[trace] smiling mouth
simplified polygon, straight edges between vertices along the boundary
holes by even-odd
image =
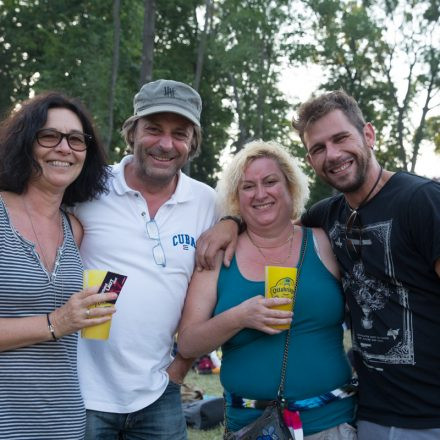
[[[273,205],[273,202],[270,202],[266,203],[257,205],[253,205],[253,208],[260,210],[269,208],[270,207]]]
[[[58,167],[65,168],[72,166],[73,164],[69,163],[71,162],[59,161],[48,161],[47,163],[52,166],[54,167]]]
[[[151,157],[155,160],[159,161],[160,162],[169,162],[173,160],[173,158],[160,156],[151,155]]]
[[[352,164],[353,163],[353,159],[350,159],[337,166],[330,169],[328,169],[328,172],[332,174],[337,174],[342,172],[349,168]]]

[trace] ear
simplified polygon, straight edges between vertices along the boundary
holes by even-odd
[[[373,125],[371,123],[367,122],[364,126],[363,131],[364,137],[369,148],[373,148],[376,139],[375,132]]]

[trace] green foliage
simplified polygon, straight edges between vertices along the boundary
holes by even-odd
[[[41,0],[28,2],[16,1],[7,1],[1,8],[0,30],[5,36],[3,44],[6,61],[2,63],[4,67],[0,73],[0,79],[9,92],[8,97],[4,92],[0,96],[0,111],[4,112],[11,104],[26,98],[33,92],[38,93],[45,90],[57,90],[80,98],[89,108],[102,132],[106,130],[107,111],[111,65],[112,24],[111,10],[107,1],[56,1]]]
[[[291,128],[284,118],[294,104],[286,101],[278,87],[280,67],[288,58],[294,64],[317,63],[322,66],[322,90],[344,88],[358,100],[367,118],[377,129],[376,154],[387,167],[393,169],[409,167],[411,157],[417,158],[418,146],[423,139],[439,143],[435,122],[430,112],[433,98],[440,88],[439,67],[440,52],[438,39],[439,1],[370,0],[360,2],[353,0],[216,0],[208,30],[200,90],[204,105],[202,114],[203,142],[202,154],[191,163],[191,172],[194,177],[214,186],[221,149],[231,145],[239,150],[246,141],[256,138],[274,139],[285,145],[291,144]],[[0,0],[0,115],[31,94],[50,89],[60,90],[83,100],[91,111],[104,138],[108,138],[109,104],[112,64],[114,27],[111,2],[102,0]],[[194,82],[198,49],[202,32],[205,0],[157,0],[153,78],[171,78],[191,84]],[[132,99],[139,87],[142,45],[144,2],[140,0],[122,0],[120,14],[121,29],[120,56],[113,113],[114,125],[109,157],[112,162],[120,159],[126,150],[119,131],[125,119],[132,114]],[[403,54],[407,88],[402,90],[395,79],[396,59]],[[426,110],[415,128],[411,116],[424,98]],[[400,26],[401,38],[393,41],[386,35],[391,27]],[[293,144],[294,154],[301,154]]]
[[[335,195],[335,190],[319,178],[315,178],[312,182],[310,186],[310,197],[306,207],[307,208],[311,206],[315,203],[325,198]]]
[[[288,11],[289,1],[268,2],[263,0],[223,0],[215,13],[215,26],[213,32],[216,40],[211,41],[212,58],[221,60],[218,73],[222,76],[229,107],[238,129],[238,135],[231,143],[239,150],[244,143],[254,138],[285,140],[288,132],[281,124],[287,112],[288,104],[277,87],[278,79],[278,68],[282,54],[279,42],[282,38],[281,27],[289,17]]]
[[[334,189],[317,177],[312,167],[308,163],[306,159],[306,151],[301,142],[295,139],[291,139],[290,142],[287,146],[291,153],[297,160],[301,168],[307,176],[309,181],[310,196],[306,206],[306,209],[322,199],[330,196],[334,194]]]
[[[440,1],[438,0],[431,0],[428,5],[427,9],[424,13],[424,18],[429,21],[434,22],[438,22],[438,21],[440,17]]]
[[[427,125],[425,135],[425,139],[432,140],[433,140],[435,146],[435,150],[439,155],[440,153],[440,116],[430,118],[427,122]]]
[[[367,120],[373,123],[377,131],[376,147],[378,159],[389,169],[414,169],[421,138],[417,133],[423,133],[427,115],[435,96],[440,91],[439,62],[440,46],[438,0],[413,2],[400,0],[358,2],[351,0],[308,0],[302,30],[303,40],[289,53],[292,63],[314,62],[323,66],[324,72],[321,88],[325,90],[343,89],[356,98]],[[414,114],[420,116],[418,124],[414,126]]]

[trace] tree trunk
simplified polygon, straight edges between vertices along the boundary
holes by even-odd
[[[114,105],[116,90],[116,86],[119,63],[120,41],[120,0],[114,0],[113,5],[113,19],[114,27],[113,50],[113,54],[111,76],[109,99],[108,120],[108,132],[105,147],[107,153],[109,153],[112,141],[113,128],[114,124]]]
[[[261,139],[265,137],[264,129],[265,121],[265,107],[266,96],[268,84],[268,79],[270,75],[271,62],[270,55],[271,50],[270,49],[272,42],[266,41],[264,37],[261,42],[260,56],[259,63],[259,69],[261,76],[261,81],[258,85],[257,100],[257,122],[255,132],[255,137]]]
[[[198,91],[199,90],[202,73],[203,69],[203,65],[206,49],[207,41],[209,33],[210,24],[212,16],[212,0],[205,0],[205,15],[204,28],[201,34],[198,48],[196,68],[194,83],[194,89]]]
[[[408,162],[406,157],[405,144],[404,146],[405,122],[409,112],[409,108],[413,95],[413,70],[416,62],[412,61],[409,65],[407,79],[406,90],[402,105],[399,105],[396,93],[396,88],[391,77],[391,73],[392,56],[391,56],[389,68],[384,71],[387,77],[387,81],[390,92],[390,95],[394,101],[397,110],[396,131],[398,151],[398,155],[404,169],[408,171]]]
[[[248,139],[248,131],[246,126],[246,122],[245,118],[242,113],[241,108],[241,102],[238,88],[236,80],[233,74],[230,71],[228,74],[231,84],[233,88],[233,93],[236,106],[236,112],[238,120],[239,135],[237,140],[234,144],[237,152],[242,149],[243,145],[245,144]]]
[[[435,83],[438,78],[439,70],[440,66],[438,61],[436,62],[431,61],[431,67],[430,78],[429,83],[427,89],[427,93],[420,121],[415,133],[414,139],[414,143],[411,162],[411,167],[410,172],[414,173],[418,156],[420,145],[423,139],[426,125],[426,116],[429,110],[430,110],[429,106],[435,86]]]
[[[212,0],[205,0],[205,14],[204,27],[203,31],[200,36],[199,44],[198,48],[196,66],[195,76],[193,86],[196,91],[199,91],[202,73],[203,69],[203,65],[206,49],[207,42],[212,14]],[[189,160],[185,165],[183,170],[189,177],[191,174],[191,163]]]
[[[155,0],[144,0],[144,16],[143,39],[143,45],[141,61],[140,83],[140,87],[144,84],[152,80],[154,47],[155,27],[156,4]]]

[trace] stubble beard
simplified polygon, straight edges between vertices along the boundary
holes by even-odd
[[[339,182],[327,177],[325,173],[322,177],[325,182],[334,188],[342,193],[347,194],[353,193],[357,191],[362,187],[366,180],[369,167],[371,163],[372,155],[371,150],[364,141],[363,146],[364,150],[365,148],[366,155],[357,156],[353,157],[354,163],[357,168],[354,178],[348,181],[344,182]]]
[[[164,187],[174,180],[180,169],[181,168],[176,167],[165,170],[156,169],[148,164],[146,156],[142,154],[142,150],[137,150],[137,155],[135,152],[135,172],[138,179],[143,182],[155,187],[159,188]]]

